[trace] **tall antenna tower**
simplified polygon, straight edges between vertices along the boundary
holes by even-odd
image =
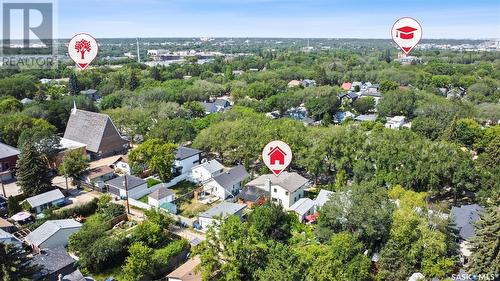
[[[140,54],[139,43],[138,38],[136,38],[137,52],[137,62],[140,63],[141,63],[140,58]]]

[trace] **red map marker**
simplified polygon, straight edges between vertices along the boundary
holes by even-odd
[[[292,160],[292,152],[289,146],[285,143],[281,141],[272,141],[267,144],[264,148],[262,152],[262,158],[267,167],[272,171],[275,176],[279,176],[290,164]]]
[[[420,24],[414,19],[409,17],[405,17],[397,20],[392,27],[391,34],[394,41],[401,49],[407,56],[413,48],[418,44],[421,39],[422,35],[422,28]]]
[[[90,35],[86,33],[79,33],[74,36],[70,41],[68,45],[68,54],[70,57],[76,64],[79,68],[83,70],[87,68],[93,60],[97,57],[98,51],[98,45],[96,39]]]

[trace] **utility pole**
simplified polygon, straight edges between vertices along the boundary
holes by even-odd
[[[141,63],[140,58],[140,51],[138,38],[136,38],[137,55],[137,62],[140,63]]]
[[[127,203],[126,201],[127,207],[127,214],[130,214],[129,198],[128,189],[128,183],[127,176],[125,173],[124,178],[124,185],[126,192],[126,197]]]

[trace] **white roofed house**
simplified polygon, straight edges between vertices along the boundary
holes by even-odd
[[[104,114],[81,110],[77,109],[75,105],[71,112],[66,128],[63,139],[67,139],[78,143],[85,144],[87,153],[93,160],[118,154],[125,154],[129,146],[129,141],[122,137],[120,133],[108,115]]]
[[[276,203],[281,204],[285,210],[290,210],[291,206],[302,198],[304,197],[304,190],[308,185],[309,181],[305,178],[294,172],[285,172],[287,171],[281,173],[279,177],[277,177],[273,174],[265,174],[249,182],[245,185],[245,189],[247,188],[256,187],[262,189],[271,193],[271,200]]]
[[[216,160],[210,160],[198,165],[193,167],[191,170],[191,177],[193,181],[198,182],[200,183],[208,180],[220,174],[224,171],[224,166]]]
[[[167,203],[174,201],[175,197],[175,192],[172,190],[165,187],[161,187],[159,188],[148,195],[148,205],[159,208],[162,204]]]
[[[22,247],[22,242],[16,237],[12,234],[3,230],[4,229],[0,229],[0,243],[7,245],[7,244],[11,244],[18,247]]]
[[[65,201],[65,197],[59,189],[54,189],[54,190],[43,193],[27,198],[26,201],[36,214],[41,213],[45,209],[49,208],[53,206],[59,206],[63,205]]]
[[[297,214],[298,217],[300,222],[304,221],[305,217],[314,213],[315,209],[315,203],[312,199],[308,198],[301,198],[291,206],[289,210]]]
[[[385,125],[386,128],[395,129],[399,130],[402,127],[411,127],[411,123],[406,123],[405,120],[406,120],[405,116],[395,116],[388,118],[388,119]]]
[[[217,197],[223,200],[229,197],[234,197],[240,192],[242,180],[243,181],[250,176],[242,165],[239,165],[217,175],[203,183],[203,191],[205,194],[207,193]]]
[[[71,235],[72,234],[79,231],[81,229],[82,225],[78,222],[72,219],[63,219],[61,220],[50,220],[45,222],[25,237],[25,242],[32,247],[35,251],[39,252],[43,249],[51,249],[60,247],[64,247],[68,244],[68,240]]]

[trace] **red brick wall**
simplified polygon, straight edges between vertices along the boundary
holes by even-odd
[[[9,167],[8,169],[12,170],[15,168],[17,160],[18,160],[18,156],[13,156],[9,157],[0,159],[0,171],[6,170],[5,167],[5,166],[7,163]]]

